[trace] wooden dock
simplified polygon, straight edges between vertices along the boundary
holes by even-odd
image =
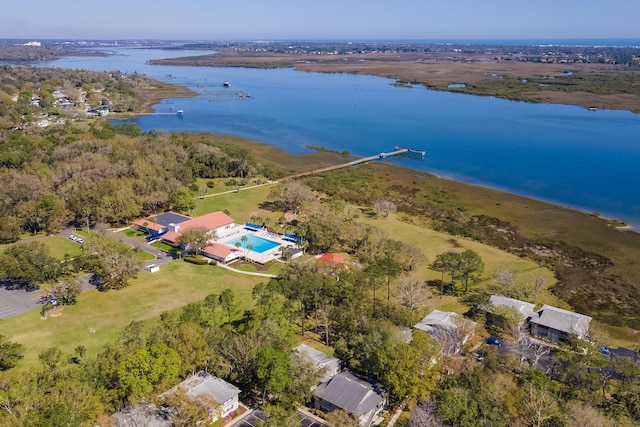
[[[389,160],[400,157],[407,157],[419,159],[424,159],[426,155],[425,151],[406,148],[396,146],[392,152],[383,152],[376,155],[357,159],[346,163],[335,165],[287,176],[276,181],[279,182],[299,177],[308,176],[325,172],[359,165],[375,161]]]

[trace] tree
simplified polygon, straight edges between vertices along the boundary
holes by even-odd
[[[121,386],[121,392],[123,396],[128,398],[132,403],[136,403],[141,399],[145,397],[149,397],[153,391],[167,385],[171,381],[177,378],[181,370],[181,361],[177,352],[164,344],[154,344],[136,351],[119,364],[117,375]]]
[[[405,276],[400,278],[400,283],[398,287],[398,299],[400,303],[408,308],[412,312],[423,305],[427,298],[427,295],[424,282],[416,279],[411,276]]]
[[[502,264],[498,265],[496,270],[495,277],[498,283],[502,288],[506,296],[511,297],[517,297],[514,292],[513,289],[515,285],[517,277],[517,271],[516,267]]]
[[[267,393],[278,394],[284,391],[287,386],[292,383],[289,374],[289,369],[290,361],[288,356],[284,352],[269,345],[265,345],[256,349],[256,376],[260,382],[263,389],[263,400],[266,399]]]
[[[195,208],[196,204],[195,196],[193,194],[188,188],[184,187],[174,191],[170,198],[171,208],[179,212],[187,212]]]
[[[232,315],[236,305],[235,302],[235,295],[230,288],[225,288],[219,296],[219,302],[222,309],[226,311],[228,317],[228,321],[231,322],[231,315]]]
[[[63,355],[59,349],[55,347],[51,347],[45,350],[44,350],[38,354],[38,358],[45,368],[48,368],[52,373],[56,371],[62,361]]]
[[[521,415],[527,420],[530,426],[541,427],[546,420],[559,413],[557,397],[547,388],[530,382],[526,387],[522,404]]]
[[[459,269],[460,259],[460,254],[450,251],[437,255],[434,261],[429,268],[434,271],[440,272],[442,273],[441,286],[441,294],[444,294],[444,273],[448,271],[451,276],[451,284],[455,290],[455,280],[456,274]]]
[[[393,202],[386,200],[378,200],[374,202],[373,208],[376,215],[386,217],[390,214],[396,212],[397,208]]]
[[[111,237],[95,234],[91,234],[84,242],[81,248],[83,261],[87,269],[97,275],[102,279],[101,287],[104,289],[121,289],[129,285],[129,279],[133,278],[142,264],[142,260],[136,256],[135,252],[119,241]]]
[[[10,341],[4,335],[0,335],[0,371],[4,371],[15,367],[19,360],[23,358],[25,352],[25,348],[22,344]]]
[[[565,417],[567,424],[573,427],[612,427],[617,424],[612,420],[601,414],[594,408],[585,403],[569,402],[566,407]]]
[[[38,286],[46,282],[55,280],[65,272],[64,267],[59,261],[49,255],[47,247],[40,241],[32,241],[34,242],[20,243],[8,247],[0,256],[0,280],[12,282],[22,285],[27,285]]]
[[[58,281],[47,288],[45,294],[54,299],[55,299],[56,303],[62,305],[72,305],[76,303],[77,297],[82,292],[82,284],[77,280],[68,278],[63,280]]]
[[[170,419],[173,426],[178,427],[187,427],[196,426],[205,423],[211,419],[211,415],[209,409],[217,407],[219,403],[214,401],[208,394],[201,394],[194,396],[188,396],[184,389],[178,385],[174,390],[162,395],[163,404],[169,407]]]
[[[312,190],[307,186],[296,181],[287,181],[287,182],[273,190],[270,196],[278,199],[282,205],[284,212],[290,211],[296,216],[302,203],[313,199],[314,197]]]
[[[215,238],[215,235],[212,235],[206,227],[202,226],[195,226],[184,229],[175,242],[182,246],[187,254],[196,254],[207,245],[210,239]]]
[[[335,409],[325,415],[325,418],[330,425],[336,427],[357,427],[358,423],[349,412],[343,409]]]
[[[216,326],[216,318],[215,313],[221,306],[220,296],[216,294],[210,294],[205,297],[204,303],[204,307],[212,313],[213,318],[214,326]]]
[[[468,290],[468,283],[470,275],[475,274],[481,273],[484,268],[484,264],[478,253],[472,250],[466,250],[459,255],[459,265],[458,267],[461,273],[465,280],[465,292],[469,291]]]

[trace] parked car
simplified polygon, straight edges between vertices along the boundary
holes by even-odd
[[[494,336],[490,336],[487,340],[487,344],[491,345],[495,345],[499,348],[501,348],[502,344],[503,344],[500,338]]]
[[[609,348],[605,346],[601,345],[598,348],[598,349],[600,352],[601,353],[608,356],[611,352]]]

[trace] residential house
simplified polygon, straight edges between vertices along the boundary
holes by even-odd
[[[340,372],[341,366],[341,362],[338,358],[330,356],[319,350],[313,348],[305,344],[302,344],[294,348],[303,358],[312,363],[317,368],[324,370],[323,375],[320,381],[321,384],[327,382]]]
[[[384,408],[386,404],[386,398],[372,384],[360,379],[348,371],[344,371],[334,376],[329,382],[320,385],[314,392],[314,407],[325,412],[330,412],[337,409],[341,409],[345,410],[355,418],[359,427],[368,427],[373,424],[377,416]]]
[[[537,336],[549,339],[553,341],[566,341],[571,335],[580,339],[587,339],[590,323],[592,319],[591,317],[566,310],[551,306],[543,305],[533,316],[529,322],[531,334]]]
[[[219,419],[230,416],[239,406],[239,389],[233,385],[221,379],[204,372],[200,372],[188,378],[179,384],[158,396],[161,400],[179,388],[183,390],[188,398],[193,399],[203,395],[213,404],[209,409],[210,418],[207,425]],[[142,400],[139,405],[120,411],[112,415],[119,427],[135,427],[139,426],[156,427],[171,427],[172,408],[165,405],[161,408]]]
[[[494,313],[494,308],[501,307],[510,307],[517,311],[522,317],[522,324],[523,324],[533,317],[535,313],[535,305],[531,303],[495,294],[490,297],[491,307],[487,310],[489,315],[487,320],[491,323],[504,328],[504,319],[498,314]]]
[[[126,408],[113,414],[110,418],[115,421],[115,425],[119,427],[136,427],[140,426],[151,427],[170,427],[172,426],[167,413],[163,410],[158,408],[151,403],[143,400],[136,406]]]
[[[448,356],[460,352],[463,346],[474,334],[477,323],[464,318],[456,313],[452,312],[443,312],[439,310],[434,310],[413,327],[415,328],[424,331],[430,334],[434,339],[440,343],[443,354]]]
[[[209,423],[212,423],[219,419],[227,417],[239,408],[239,397],[240,389],[233,385],[219,378],[215,377],[205,372],[200,372],[188,378],[176,386],[159,396],[161,399],[179,388],[183,389],[188,397],[193,399],[199,396],[204,396],[210,399],[215,405],[209,409],[210,417]],[[169,413],[172,410],[168,408]]]

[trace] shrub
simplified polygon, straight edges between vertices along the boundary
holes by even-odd
[[[182,259],[186,262],[187,262],[198,265],[205,265],[209,264],[209,260],[205,258],[197,256],[189,255],[191,256],[186,256]]]

